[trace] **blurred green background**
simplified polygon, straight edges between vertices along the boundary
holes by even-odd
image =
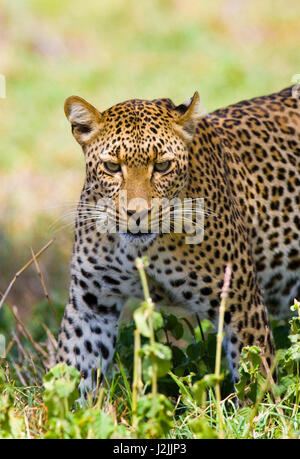
[[[69,126],[63,112],[64,99],[73,94],[82,96],[101,110],[126,99],[169,97],[178,104],[188,99],[198,89],[203,107],[208,111],[243,99],[274,92],[290,85],[292,76],[300,72],[300,0],[84,0],[0,0],[0,73],[6,77],[6,98],[0,100],[0,291],[4,291],[13,276],[31,256],[30,246],[37,252],[53,235],[52,223],[66,211],[65,203],[78,199],[84,176],[84,161],[79,147],[72,138]],[[56,301],[63,303],[67,297],[68,283],[68,264],[71,253],[72,227],[64,228],[62,221],[58,226],[55,244],[40,258],[40,265],[50,293]],[[31,266],[17,282],[9,298],[9,302],[18,306],[23,314],[44,296],[35,268]]]

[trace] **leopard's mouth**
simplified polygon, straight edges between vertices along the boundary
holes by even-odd
[[[129,231],[125,232],[119,232],[120,238],[124,241],[129,243],[140,244],[149,243],[153,241],[158,235],[158,233],[145,232],[141,232],[139,231],[134,233]]]

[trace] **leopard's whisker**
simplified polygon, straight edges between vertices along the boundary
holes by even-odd
[[[77,215],[79,218],[86,217],[92,217],[90,216],[98,217],[102,214],[100,213],[93,213],[89,212],[83,213],[80,212],[80,213],[74,211],[72,212],[66,213],[56,219],[50,226],[50,228],[55,225],[62,220],[67,220],[75,217],[76,220]]]
[[[89,221],[94,221],[95,223],[100,219],[102,215],[96,214],[93,216],[89,216],[91,215],[85,216],[84,217],[84,218],[73,219],[66,224],[61,226],[56,229],[55,228],[51,228],[49,229],[53,229],[56,231],[66,228],[69,226],[73,225],[76,221],[78,224],[82,223],[84,224]],[[53,226],[52,224],[51,226]]]

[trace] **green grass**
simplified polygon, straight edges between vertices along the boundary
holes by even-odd
[[[109,374],[100,388],[94,401],[90,397],[80,405],[77,387],[80,379],[80,373],[74,368],[61,364],[50,369],[57,344],[54,336],[57,332],[58,324],[47,300],[35,309],[30,325],[25,325],[15,309],[6,304],[0,332],[6,336],[8,353],[0,362],[0,438],[157,438],[161,439],[218,438],[300,438],[300,383],[299,374],[300,352],[300,306],[297,300],[292,308],[294,315],[289,324],[274,322],[273,327],[277,348],[276,361],[279,373],[278,383],[272,381],[273,367],[265,374],[262,370],[265,361],[261,350],[255,346],[243,348],[240,369],[240,382],[233,388],[224,356],[218,363],[218,348],[213,328],[209,322],[202,322],[201,331],[198,324],[165,311],[158,312],[149,298],[146,278],[143,273],[146,260],[137,260],[145,295],[143,303],[132,299],[127,307],[133,311],[133,320],[126,319],[120,329],[116,354]],[[57,312],[61,317],[64,306],[54,303]],[[217,334],[222,340],[222,328]],[[14,331],[17,322],[19,331]]]

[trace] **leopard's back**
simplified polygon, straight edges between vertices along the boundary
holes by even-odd
[[[300,129],[300,100],[290,87],[277,93],[244,101],[216,111],[209,116],[217,131],[222,137],[224,150],[228,152],[226,156],[229,164],[230,186],[245,219],[245,224],[248,230],[257,271],[265,294],[266,302],[270,312],[280,316],[286,315],[294,298],[300,295]]]

